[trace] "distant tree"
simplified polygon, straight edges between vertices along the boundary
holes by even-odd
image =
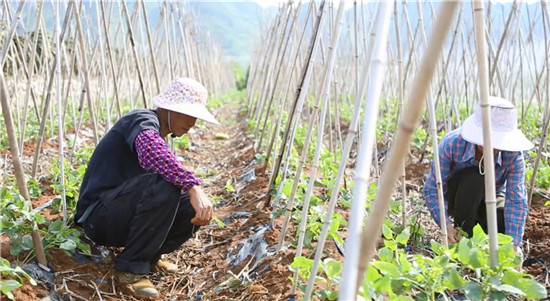
[[[242,90],[246,89],[249,73],[249,66],[247,67],[246,72],[243,69],[238,63],[234,62],[233,65],[233,70],[235,79],[235,83],[238,90]]]

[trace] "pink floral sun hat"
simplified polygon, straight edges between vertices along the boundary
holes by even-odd
[[[517,110],[513,104],[504,98],[490,96],[489,101],[491,124],[491,142],[494,149],[505,151],[521,151],[528,150],[534,147],[534,146],[517,127]],[[461,127],[461,135],[467,141],[474,144],[483,146],[482,116],[480,104],[478,104],[475,113],[465,120]]]
[[[167,89],[153,98],[152,101],[154,106],[188,115],[217,125],[221,125],[211,113],[210,113],[206,107],[207,95],[207,90],[202,84],[191,78],[177,78],[172,81]]]

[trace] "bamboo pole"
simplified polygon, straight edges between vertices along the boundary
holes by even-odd
[[[21,14],[26,1],[27,0],[21,0],[15,15],[13,18],[9,32],[6,36],[2,50],[2,52],[0,55],[0,70],[3,70],[4,65],[9,48],[9,46],[13,38],[16,29],[21,18]],[[8,3],[5,4],[8,5]]]
[[[441,177],[441,170],[439,156],[437,129],[435,107],[432,96],[432,89],[428,87],[427,104],[426,104],[429,117],[429,132],[431,132],[433,152],[433,160],[437,191],[438,206],[440,217],[440,224],[442,240],[446,248],[448,248],[447,226],[446,211],[444,200],[443,185]],[[427,46],[427,41],[423,22],[420,22],[422,41],[425,47]],[[420,2],[418,2],[419,8],[419,15],[422,16]]]
[[[67,225],[67,207],[66,200],[65,181],[64,158],[64,138],[62,98],[61,65],[61,59],[60,55],[56,55],[55,63],[57,87],[56,93],[58,114],[58,137],[59,157],[60,179],[60,183],[62,188],[61,193],[63,219],[63,223]],[[55,5],[54,20],[55,18],[55,35],[56,53],[61,54],[61,43],[60,18],[59,1]]]
[[[39,34],[38,34],[40,26],[40,21],[37,21],[34,32],[34,37],[32,45],[33,48],[31,52],[30,61],[30,67],[28,73],[26,89],[24,101],[23,112],[23,127],[21,128],[20,135],[19,145],[24,146],[24,139],[26,130],[28,110],[28,106],[29,96],[33,97],[33,102],[36,103],[34,90],[31,85],[35,67],[36,56],[36,52],[38,41]],[[37,20],[41,20],[42,16],[43,2],[38,2]],[[37,112],[37,122],[40,123],[40,119]],[[20,150],[22,156],[23,148],[22,146]]]
[[[313,266],[311,270],[306,289],[305,300],[309,300],[311,297],[320,260],[322,255],[334,209],[339,195],[340,187],[352,145],[357,133],[361,103],[367,88],[368,81],[375,40],[380,33],[375,31],[373,26],[370,36],[367,56],[362,70],[359,88],[359,93],[356,98],[351,122],[344,146],[344,148],[341,153],[341,158],[337,174],[334,180],[332,192],[329,203],[327,207],[323,223],[322,231],[317,244]],[[379,4],[377,17],[378,21],[383,20],[383,16],[387,13],[386,10],[388,3],[382,2]],[[365,145],[372,148],[372,143]]]
[[[487,56],[485,36],[484,4],[479,0],[473,2],[476,48],[479,73],[480,103],[482,116],[483,138],[483,150],[485,177],[484,175],[485,189],[485,199],[487,214],[487,223],[489,239],[490,257],[491,268],[495,268],[498,263],[497,251],[498,247],[497,233],[496,194],[495,181],[494,158],[491,140],[491,125],[489,99],[489,73],[487,63]]]
[[[384,77],[379,76],[379,74],[385,74],[387,63],[387,54],[388,34],[390,26],[393,2],[384,2],[379,5],[375,23],[373,30],[376,34],[371,60],[371,67],[369,79],[367,100],[365,105],[361,138],[364,151],[360,153],[355,170],[353,193],[353,197],[350,210],[351,215],[349,219],[347,244],[344,265],[344,272],[342,275],[342,285],[339,296],[339,300],[351,300],[355,299],[357,288],[353,286],[356,282],[354,278],[358,276],[353,270],[358,265],[360,254],[360,241],[364,212],[366,196],[369,185],[370,168],[373,158],[373,150],[375,146],[376,136],[376,125],[383,81]]]
[[[45,132],[45,127],[47,120],[51,97],[51,93],[55,76],[54,76],[56,68],[55,69],[55,65],[51,70],[48,84],[45,88],[47,92],[42,115],[40,126],[39,134],[37,138],[31,174],[31,178],[35,178],[37,173],[38,161],[41,151],[41,147]],[[65,18],[60,37],[62,43],[67,26],[72,15],[72,5],[69,6],[65,14]],[[60,53],[55,53],[54,57],[60,55]],[[47,31],[43,30],[44,34]]]
[[[351,267],[343,271],[344,275],[348,273],[356,275],[355,284],[349,285],[355,290],[355,294],[345,293],[350,295],[354,301],[358,289],[364,278],[364,274],[373,255],[376,243],[380,236],[382,225],[388,209],[392,192],[402,167],[403,161],[410,144],[410,140],[422,110],[428,90],[430,81],[433,75],[442,50],[444,42],[451,25],[454,13],[459,2],[444,2],[439,12],[430,41],[424,53],[415,81],[406,110],[398,129],[382,174],[379,182],[378,191],[367,222],[366,228],[363,229],[361,241],[361,256],[358,267]],[[344,296],[343,290],[340,296]],[[350,282],[354,282],[352,278]]]
[[[70,0],[73,5],[76,22],[76,27],[78,35],[78,42],[80,47],[81,53],[82,70],[80,71],[83,73],[86,95],[90,117],[92,122],[92,126],[94,142],[97,145],[99,142],[99,137],[97,129],[97,122],[95,114],[94,109],[93,103],[91,99],[91,88],[89,71],[88,66],[88,60],[86,50],[86,43],[84,39],[84,35],[82,30],[80,16],[79,8],[77,8],[75,0]]]
[[[283,138],[281,149],[275,163],[274,172],[271,174],[268,187],[271,187],[274,183],[277,177],[281,163],[285,150],[286,143],[289,137],[288,133],[294,119],[298,120],[295,113],[297,107],[300,111],[306,97],[307,89],[311,75],[311,71],[313,66],[313,62],[315,58],[316,50],[321,34],[325,12],[325,0],[321,4],[320,11],[317,17],[317,22],[314,29],[315,34],[313,35],[308,52],[308,61],[303,71],[301,81],[296,92],[295,101],[290,114],[285,131],[285,134]],[[268,193],[265,203],[265,206],[270,206],[271,194]],[[288,150],[291,152],[293,140],[290,139]]]
[[[4,73],[0,71],[0,101],[2,109],[2,112],[7,133],[13,162],[14,172],[19,192],[29,204],[29,208],[32,209],[32,205],[27,187],[21,160],[19,154],[19,148],[12,118],[12,113],[8,101],[7,87],[5,82]],[[44,251],[41,238],[38,229],[37,223],[33,221],[33,230],[31,234],[35,251],[39,265],[43,269],[48,270],[46,257]]]
[[[308,61],[308,65],[313,65],[311,75],[305,79],[301,89],[296,112],[293,119],[288,119],[293,123],[292,128],[290,131],[290,136],[288,146],[288,150],[289,150],[286,154],[285,162],[283,166],[280,178],[279,185],[277,192],[277,196],[281,195],[288,168],[292,154],[293,145],[295,140],[295,136],[301,117],[305,101],[308,95],[307,93],[311,79],[315,74],[315,68],[314,63],[315,57],[312,56],[310,60]],[[322,36],[319,39],[321,56],[323,56],[323,41]],[[325,8],[321,7],[321,14],[326,15],[326,5]],[[274,207],[277,208],[279,204],[278,203],[279,198],[277,198]],[[321,26],[324,24],[321,24],[317,32],[322,30]],[[283,144],[282,150],[284,150],[285,144]],[[307,137],[306,140],[310,139],[310,137]],[[315,78],[313,78],[313,82],[315,82]]]
[[[535,183],[536,177],[540,163],[541,157],[543,151],[547,146],[548,133],[550,121],[550,107],[549,103],[550,93],[550,64],[547,58],[545,61],[547,73],[546,71],[546,93],[547,97],[545,98],[544,109],[542,133],[536,157],[533,166],[533,171],[529,185],[528,200],[528,208],[531,208],[532,199],[535,187]],[[548,41],[548,36],[546,26],[544,22],[545,21],[550,24],[548,8],[546,2],[541,1],[541,8],[543,11],[542,18],[543,18],[543,25],[545,41]],[[545,42],[545,49],[546,57],[550,54],[549,46]]]
[[[105,44],[107,48],[107,52],[109,61],[113,83],[114,92],[115,100],[117,107],[118,118],[122,117],[122,112],[118,88],[118,83],[115,68],[114,60],[109,37],[109,33],[108,24],[106,16],[105,3],[106,2],[97,0],[101,3],[100,8],[101,6],[102,25],[105,35]]]
[[[105,103],[106,107],[107,126],[106,131],[111,128],[111,123],[112,119],[111,114],[111,108],[110,101],[107,95],[107,89],[108,87],[106,78],[107,78],[106,62],[105,61],[104,52],[103,37],[100,31],[98,34],[98,42],[100,50],[100,64],[101,70],[100,74],[101,80],[103,86],[101,90],[102,92],[102,97]],[[100,17],[99,0],[95,0],[95,6],[96,16],[98,27],[100,22]]]
[[[277,84],[279,81],[279,77],[283,68],[283,64],[284,55],[287,51],[289,43],[294,31],[298,18],[299,8],[301,1],[298,4],[294,14],[288,35],[285,42],[283,47],[282,41],[278,51],[277,58],[277,65],[278,67],[273,86],[269,94],[269,101],[267,106],[267,110],[262,127],[262,130],[256,146],[257,153],[260,149],[265,132],[267,123],[270,113],[275,95]],[[258,118],[256,129],[259,129],[259,123],[260,119]],[[288,16],[290,16],[292,10],[290,6]],[[283,39],[284,35],[284,31],[281,36]],[[288,18],[287,20],[284,24],[288,23]],[[258,117],[262,117],[260,113]]]
[[[313,130],[313,125],[317,117],[319,106],[321,102],[325,102],[329,94],[330,84],[332,80],[333,69],[336,56],[336,47],[339,40],[345,4],[344,2],[340,2],[333,30],[329,47],[328,62],[324,72],[322,90],[320,94],[323,97],[319,97],[315,104],[314,110],[310,118],[309,128],[302,148],[302,152],[298,168],[296,172],[290,197],[287,201],[286,211],[280,233],[279,240],[277,247],[277,251],[280,251],[284,242],[288,225],[294,205],[294,201],[298,185],[301,181],[301,177],[302,169],[306,160],[308,152],[310,140]],[[302,212],[302,220],[307,220],[308,211],[304,210]]]
[[[145,91],[144,84],[141,72],[141,69],[139,61],[135,43],[133,30],[131,22],[126,3],[126,0],[122,0],[123,11],[126,19],[127,28],[130,41],[130,44],[134,59],[135,67],[137,72],[142,98],[144,108],[147,108],[147,99]]]
[[[400,116],[395,120],[400,120],[402,115],[404,114],[403,110],[402,110],[404,98],[403,75],[403,67],[402,56],[400,30],[399,21],[397,0],[396,0],[394,4],[394,17],[395,27],[397,55],[397,72],[398,94],[398,109],[397,116]],[[405,168],[406,158],[404,158],[403,167],[401,172],[401,176],[400,180],[401,184],[402,206],[402,228],[405,229],[407,224],[406,215],[406,202],[407,198],[406,183],[406,172]]]
[[[155,51],[153,47],[150,30],[148,17],[147,14],[147,10],[145,4],[145,0],[141,0],[140,2],[141,2],[143,13],[143,18],[145,22],[145,26],[147,35],[147,39],[150,53],[151,60],[153,68],[152,67],[156,86],[156,93],[160,93],[160,82],[158,74],[155,53]]]
[[[308,22],[309,16],[313,8],[313,2],[310,2],[306,15],[305,22],[298,42],[291,43],[291,47],[293,44],[297,44],[296,48],[296,52],[293,57],[294,57],[291,67],[290,74],[287,78],[286,84],[284,85],[286,88],[283,94],[283,99],[280,112],[279,110],[278,119],[276,125],[267,148],[265,161],[261,169],[262,173],[264,172],[267,167],[268,162],[271,155],[272,151],[275,141],[275,139],[279,137],[279,132],[282,121],[282,113],[292,85],[292,81],[294,73],[297,68],[300,51],[303,39],[305,35],[305,30],[307,26]],[[275,149],[273,153],[276,153]],[[275,168],[275,165],[272,166]]]

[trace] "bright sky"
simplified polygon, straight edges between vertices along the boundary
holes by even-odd
[[[277,6],[281,3],[286,2],[285,0],[253,0],[253,1],[258,3],[261,7]],[[491,2],[495,3],[502,2],[513,2],[513,0],[492,0]],[[353,4],[353,0],[343,0],[347,2],[346,7],[352,6]],[[527,0],[528,3],[536,2],[539,0]],[[309,3],[309,0],[302,0],[302,3]],[[298,2],[298,0],[297,0],[293,0],[291,1]],[[441,0],[437,1],[434,2],[440,2]],[[368,1],[362,1],[366,3]],[[360,2],[359,0],[358,3]]]

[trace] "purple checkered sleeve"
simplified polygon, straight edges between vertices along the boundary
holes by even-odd
[[[174,154],[170,150],[164,139],[154,130],[144,130],[137,135],[134,143],[140,165],[146,170],[159,173],[164,179],[185,191],[187,191],[194,186],[201,184],[201,180],[196,177],[192,172],[185,170]]]
[[[525,166],[523,156],[521,152],[511,152],[503,156],[511,162],[506,177],[506,199],[504,211],[505,225],[506,233],[514,238],[514,245],[518,246],[521,244],[523,235],[528,206],[526,193],[524,183]]]

